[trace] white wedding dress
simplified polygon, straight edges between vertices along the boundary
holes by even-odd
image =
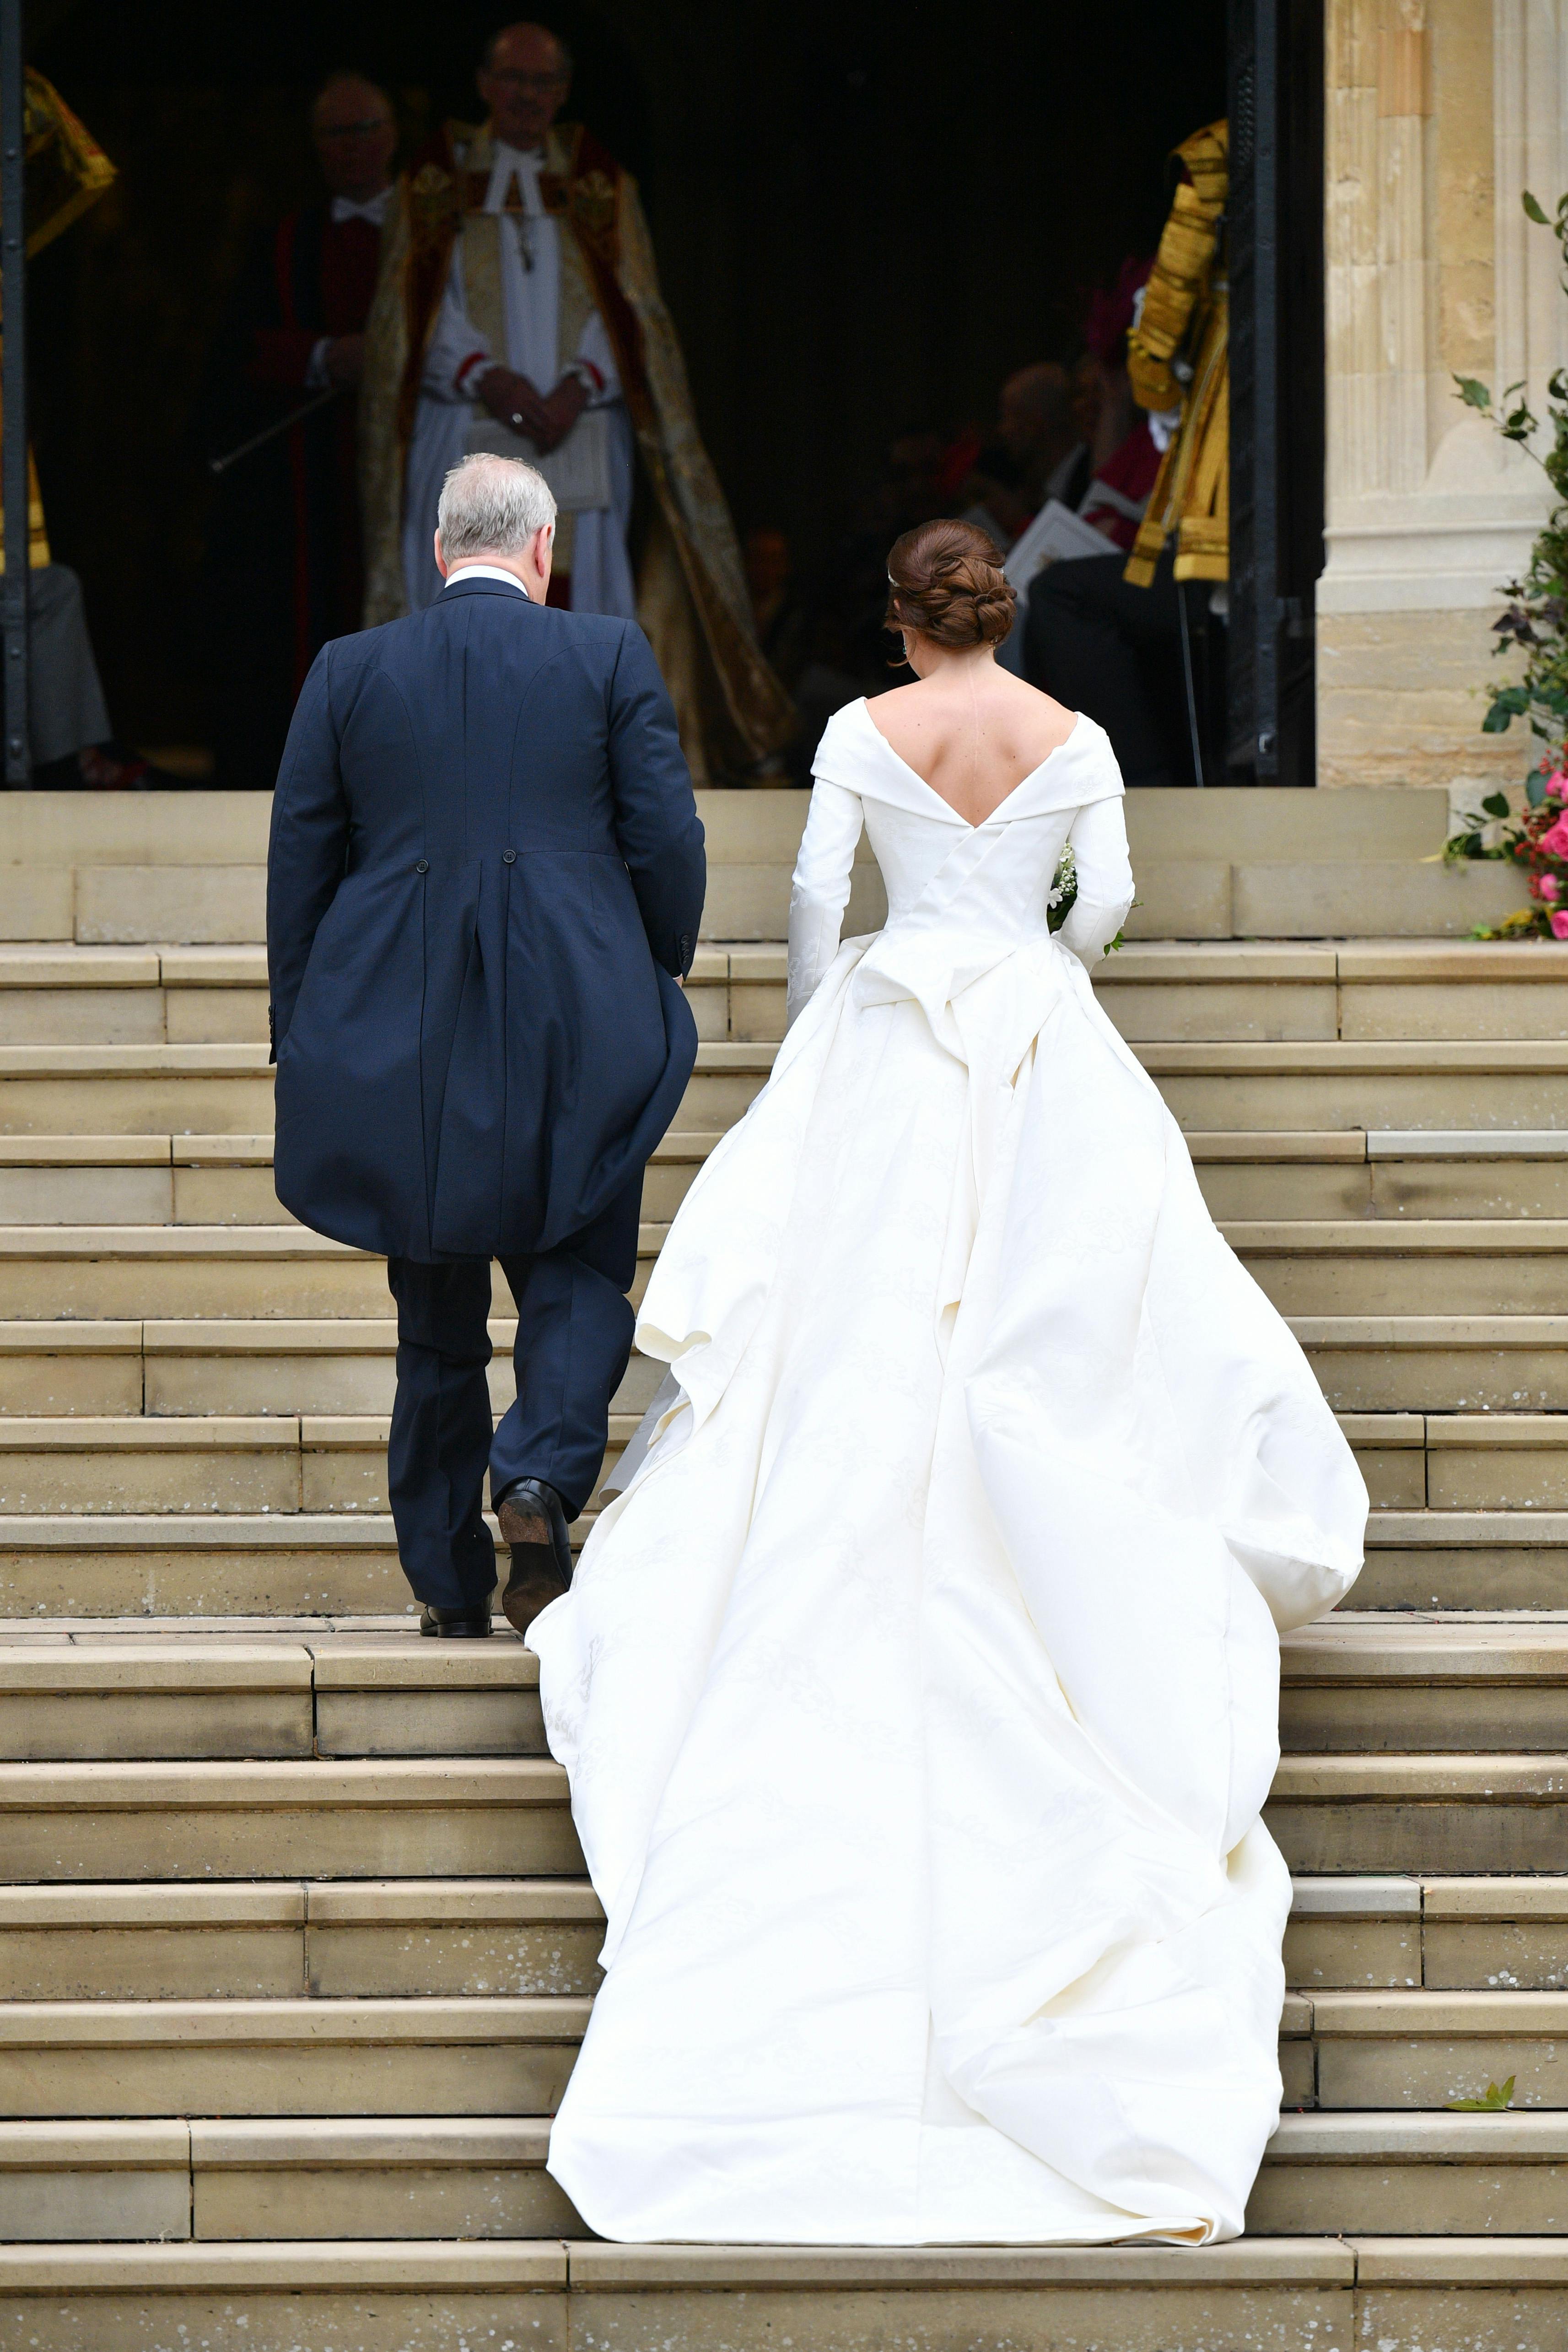
[[[823,739],[790,916],[790,1027],[768,1088],[708,1160],[669,1234],[641,1313],[639,1346],[674,1365],[682,1394],[626,1494],[602,1512],[570,1591],[535,1622],[547,1727],[608,1922],[605,1980],[551,2140],[550,2168],[591,2229],[617,2239],[903,2243],[1232,2238],[1277,2111],[1287,1870],[1259,1817],[1277,1760],[1278,1631],[1320,1616],[1358,1572],[1367,1496],[1296,1341],[1213,1228],[1173,1118],[1094,1001],[1087,973],[1132,898],[1118,773],[1106,735],[1088,719],[977,828],[966,824],[884,741],[862,701],[838,714]],[[891,913],[881,935],[837,944],[862,819],[884,876]],[[1080,893],[1063,930],[1049,933],[1047,894],[1071,839]]]

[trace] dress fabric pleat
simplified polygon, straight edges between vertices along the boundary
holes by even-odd
[[[1358,1572],[1367,1495],[1296,1340],[1212,1226],[1178,1129],[1094,1000],[1087,971],[1131,899],[1117,770],[1103,731],[1088,720],[978,828],[967,824],[893,753],[861,702],[824,736],[791,918],[791,1026],[768,1088],[709,1158],[669,1234],[641,1311],[639,1346],[673,1365],[681,1391],[627,1491],[601,1514],[570,1591],[535,1622],[547,1728],[607,1919],[606,1978],[551,2140],[550,2168],[590,2227],[612,2239],[800,2242],[1211,2241],[1234,2237],[1281,2096],[1277,2054],[1289,1874],[1260,1816],[1277,1761],[1279,1633],[1330,1609]],[[862,819],[889,889],[884,931],[836,944]],[[1061,933],[1048,930],[1047,894],[1071,835],[1080,897]]]

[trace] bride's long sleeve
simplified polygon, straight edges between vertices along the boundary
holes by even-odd
[[[863,826],[863,805],[857,793],[820,777],[814,782],[806,826],[793,875],[789,922],[787,1024],[790,1026],[808,1003],[838,950],[843,914],[849,898],[854,853]]]
[[[1092,802],[1078,811],[1067,837],[1073,850],[1077,877],[1077,896],[1057,937],[1091,969],[1123,925],[1134,901],[1134,887],[1128,850],[1122,797],[1118,795]]]

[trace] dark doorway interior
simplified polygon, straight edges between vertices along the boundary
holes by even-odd
[[[776,525],[803,567],[821,562],[865,499],[898,435],[988,423],[1006,373],[1031,359],[1073,357],[1089,289],[1113,280],[1124,256],[1152,253],[1169,201],[1168,150],[1226,106],[1226,0],[1003,1],[981,10],[963,0],[566,0],[538,10],[570,40],[580,66],[571,110],[590,121],[644,182],[666,293],[685,342],[699,417],[741,529]],[[409,142],[448,111],[473,118],[472,68],[482,37],[510,12],[465,0],[439,8],[397,0],[292,0],[214,8],[210,0],[36,0],[28,49],[120,167],[118,187],[32,271],[35,435],[56,553],[80,572],[118,731],[142,746],[201,742],[210,689],[191,653],[206,490],[191,418],[214,320],[249,243],[268,221],[314,191],[303,113],[309,90],[329,67],[358,63],[392,88]]]

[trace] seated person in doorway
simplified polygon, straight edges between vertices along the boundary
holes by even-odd
[[[1184,677],[1177,579],[1188,576],[1154,513],[1167,502],[1193,370],[1173,373],[1171,362],[1195,329],[1201,357],[1205,320],[1194,318],[1195,297],[1206,287],[1224,187],[1215,199],[1208,155],[1217,133],[1211,128],[1177,151],[1190,181],[1181,188],[1154,266],[1125,263],[1113,293],[1096,297],[1085,335],[1098,376],[1097,464],[1080,512],[1128,553],[1058,562],[1039,573],[1030,588],[1025,631],[1025,668],[1030,681],[1107,727],[1128,787],[1196,783],[1188,687]],[[1211,412],[1212,370],[1203,372],[1205,414]],[[1195,225],[1207,246],[1201,253],[1192,243]]]
[[[1002,385],[996,425],[977,454],[965,490],[972,502],[960,518],[985,530],[1005,553],[1044,504],[1052,498],[1076,509],[1091,478],[1091,452],[1075,418],[1072,384],[1067,370],[1056,362],[1040,362],[1017,371]]]

